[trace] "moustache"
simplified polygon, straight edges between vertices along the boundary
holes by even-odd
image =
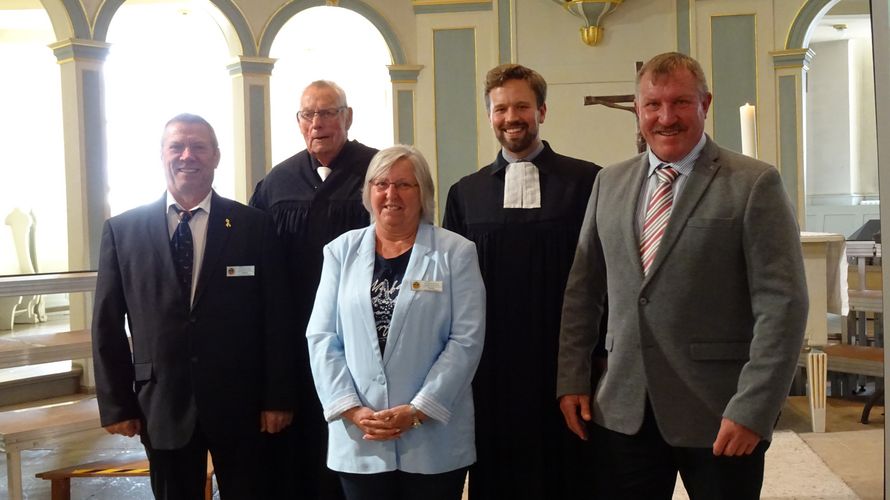
[[[688,131],[688,127],[678,125],[674,125],[669,127],[660,127],[652,130],[652,133],[658,134],[667,133],[678,133]]]

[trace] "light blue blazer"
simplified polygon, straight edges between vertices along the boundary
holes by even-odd
[[[324,247],[324,263],[316,299],[306,333],[314,382],[329,426],[328,468],[351,473],[377,473],[396,470],[425,474],[442,473],[472,464],[475,460],[474,417],[471,383],[482,353],[485,323],[485,292],[474,243],[454,233],[425,223],[420,225],[393,313],[385,354],[380,353],[371,302],[371,286],[375,255],[375,225],[345,233]],[[340,416],[343,411],[359,405],[379,410],[410,403],[430,417],[418,428],[405,432],[399,439],[381,442],[363,440],[361,429]]]

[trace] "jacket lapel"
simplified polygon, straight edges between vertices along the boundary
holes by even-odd
[[[203,293],[212,277],[213,272],[227,242],[231,231],[230,226],[238,222],[231,221],[231,210],[233,202],[219,196],[214,191],[212,195],[204,251],[201,268],[196,287],[194,300],[192,304],[193,309],[198,305]],[[230,224],[226,224],[226,220],[230,220]]]
[[[624,229],[625,241],[627,248],[627,254],[631,260],[631,266],[636,269],[642,279],[642,262],[641,264],[639,237],[637,225],[638,210],[640,194],[649,168],[648,156],[643,154],[635,165],[632,165],[626,188],[618,190],[618,196],[624,196],[625,201],[621,211],[623,219],[620,224]]]
[[[384,367],[388,363],[403,332],[411,306],[418,292],[414,291],[411,285],[414,281],[423,279],[430,262],[429,255],[432,249],[432,241],[433,231],[431,225],[420,223],[410,258],[404,275],[391,320],[386,349],[384,354],[383,361]]]
[[[158,255],[158,260],[161,264],[160,274],[168,281],[175,284],[178,280],[170,246],[170,239],[167,217],[166,191],[161,199],[149,205],[146,223],[150,244],[153,250]],[[181,298],[185,303],[185,297]],[[175,289],[179,290],[178,285]]]
[[[377,338],[376,323],[371,298],[370,286],[373,280],[373,276],[376,251],[375,225],[371,224],[364,232],[362,239],[357,250],[358,256],[356,260],[356,278],[353,282],[366,285],[356,287],[351,293],[359,294],[357,299],[360,310],[358,317],[361,324],[357,326],[362,331],[368,332],[370,342],[373,350],[379,351],[379,346]]]
[[[684,187],[679,199],[673,207],[668,224],[661,239],[657,253],[644,282],[648,282],[658,270],[667,257],[682,231],[690,215],[701,199],[719,169],[718,156],[719,150],[709,137],[695,165],[692,172]]]

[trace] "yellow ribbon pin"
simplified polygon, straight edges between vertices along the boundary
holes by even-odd
[[[227,228],[231,228],[232,226],[229,218],[226,218],[225,221],[225,225]]]

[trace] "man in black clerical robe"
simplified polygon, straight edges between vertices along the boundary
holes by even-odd
[[[267,438],[263,467],[268,482],[265,498],[282,499],[286,498],[335,500],[343,498],[338,477],[326,467],[327,426],[316,393],[309,367],[305,331],[313,305],[323,262],[322,247],[345,231],[369,225],[369,216],[361,201],[361,192],[368,164],[377,150],[346,138],[352,122],[352,108],[348,107],[345,92],[332,81],[316,81],[307,86],[302,95],[297,119],[307,148],[276,166],[257,186],[249,204],[271,214],[285,246],[289,277],[295,296],[293,302],[296,320],[292,332],[299,337],[299,348],[293,357],[299,372],[299,398],[293,424],[286,432]]]
[[[522,66],[510,64],[496,67],[486,75],[485,99],[492,128],[503,148],[493,163],[458,181],[449,191],[443,225],[475,242],[487,293],[486,343],[473,386],[476,414],[477,463],[470,468],[469,495],[470,500],[564,499],[586,494],[590,490],[592,461],[588,443],[577,439],[567,431],[555,397],[559,330],[563,294],[593,181],[600,167],[592,163],[556,154],[537,132],[546,115],[546,83],[538,73]]]

